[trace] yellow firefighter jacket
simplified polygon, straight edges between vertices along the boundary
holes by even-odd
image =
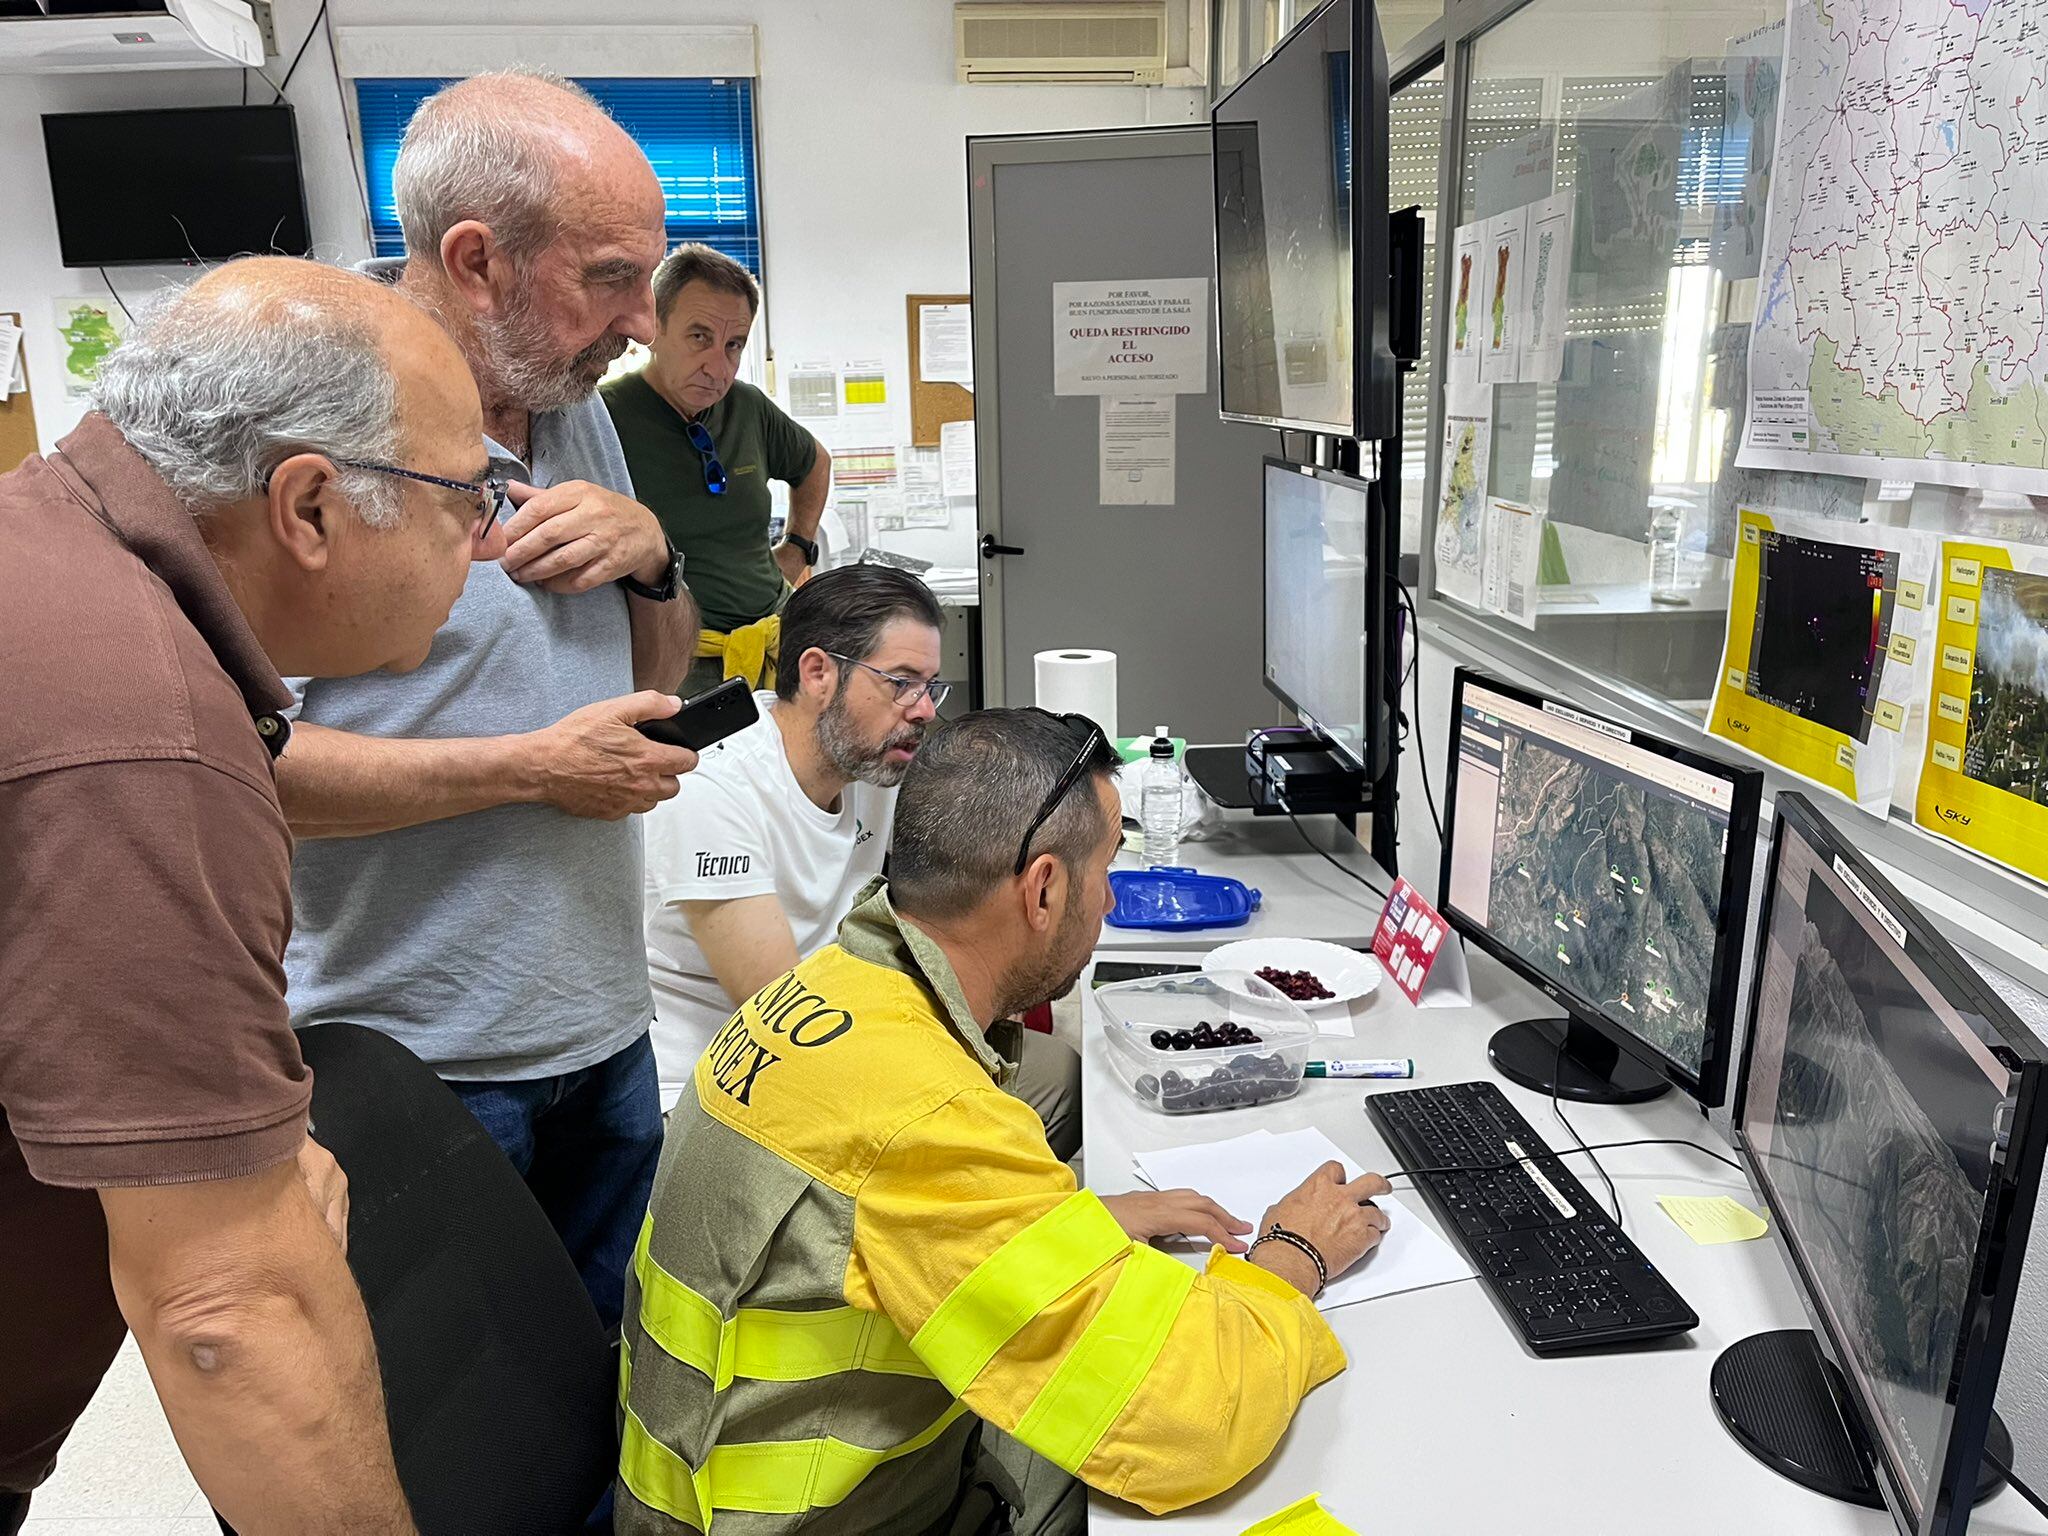
[[[621,1371],[622,1455],[615,1528],[624,1536],[677,1532],[917,1532],[944,1526],[984,1419],[1091,1485],[1160,1513],[1225,1490],[1267,1457],[1305,1392],[1343,1368],[1342,1350],[1309,1300],[1271,1274],[1216,1250],[1203,1274],[1129,1237],[1050,1150],[1034,1112],[1002,1089],[1013,1072],[971,1016],[940,948],[895,913],[878,881],[827,947],[748,1002],[712,1042],[668,1123],[665,1147],[628,1285]]]

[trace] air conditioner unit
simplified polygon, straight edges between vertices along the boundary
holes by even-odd
[[[966,0],[959,0],[954,9],[957,77],[962,84],[1021,83],[1164,85],[1167,73],[1168,21],[1166,0]]]
[[[261,67],[265,60],[265,32],[258,13],[268,11],[268,0],[111,0],[105,8],[82,14],[74,4],[57,15],[46,10],[50,0],[38,4],[0,3],[0,73],[71,73],[177,69]]]

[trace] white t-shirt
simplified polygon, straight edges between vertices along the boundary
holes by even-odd
[[[679,793],[644,817],[646,954],[656,1004],[652,1035],[666,1111],[688,1083],[699,1056],[735,1011],[676,903],[775,895],[787,916],[800,960],[832,942],[863,885],[883,869],[897,791],[859,783],[847,786],[836,813],[819,809],[803,791],[789,763],[781,731],[771,717],[776,695],[757,693],[762,718],[704,753],[696,770],[682,777]]]

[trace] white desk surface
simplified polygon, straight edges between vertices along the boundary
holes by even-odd
[[[1174,1530],[1234,1534],[1310,1492],[1361,1536],[1791,1536],[1892,1536],[1891,1518],[1812,1494],[1765,1468],[1734,1441],[1711,1408],[1708,1373],[1722,1348],[1754,1332],[1807,1323],[1773,1240],[1697,1247],[1654,1204],[1659,1194],[1727,1194],[1754,1205],[1741,1174],[1681,1147],[1634,1147],[1600,1154],[1622,1200],[1628,1232],[1702,1318],[1694,1333],[1649,1348],[1542,1359],[1527,1352],[1478,1279],[1385,1297],[1326,1314],[1351,1361],[1347,1370],[1309,1395],[1271,1458],[1230,1492],[1174,1517]],[[1132,1170],[1133,1152],[1238,1135],[1261,1126],[1280,1131],[1315,1125],[1367,1169],[1386,1169],[1393,1158],[1361,1105],[1365,1094],[1411,1083],[1310,1080],[1293,1100],[1256,1108],[1174,1118],[1139,1107],[1110,1071],[1092,995],[1082,1005],[1086,1182],[1106,1194],[1141,1187]],[[1491,1077],[1555,1150],[1571,1143],[1544,1097],[1494,1076],[1485,1058],[1486,1041],[1499,1024],[1555,1010],[1498,964],[1472,952],[1473,1007],[1416,1010],[1388,984],[1354,1007],[1356,1040],[1332,1040],[1331,1055],[1415,1058],[1419,1085]],[[1572,1123],[1589,1143],[1652,1136],[1698,1139],[1726,1151],[1693,1102],[1675,1090],[1646,1106],[1567,1106]],[[1973,1513],[1972,1536],[2048,1530],[2048,1525],[2007,1488]],[[1090,1531],[1118,1531],[1155,1523],[1136,1507],[1091,1494]],[[1349,924],[1349,914],[1290,914],[1281,908],[1265,931],[1326,933]],[[1106,927],[1099,958],[1158,959],[1157,949],[1134,951]],[[1605,1190],[1582,1155],[1566,1159],[1598,1202]],[[1402,1184],[1404,1203],[1442,1231],[1421,1193]],[[1348,885],[1304,850],[1301,861]]]
[[[1310,851],[1287,816],[1256,817],[1250,811],[1225,811],[1223,823],[1209,839],[1181,844],[1177,862],[1208,875],[1231,877],[1262,893],[1262,905],[1243,926],[1180,931],[1151,931],[1103,927],[1103,949],[1202,952],[1244,939],[1281,936],[1319,939],[1365,947],[1384,901]],[[1300,824],[1310,837],[1348,864],[1387,888],[1391,883],[1334,816],[1303,815]],[[1145,868],[1145,860],[1128,849],[1118,855],[1113,868],[1131,870]],[[1425,877],[1409,876],[1424,890],[1435,888],[1434,872]]]

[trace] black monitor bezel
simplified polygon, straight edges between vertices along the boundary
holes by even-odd
[[[1457,931],[1632,1058],[1656,1072],[1708,1108],[1718,1107],[1726,1098],[1758,822],[1761,811],[1763,773],[1608,720],[1578,706],[1506,682],[1478,669],[1460,666],[1454,674],[1446,761],[1438,909]],[[1719,922],[1709,988],[1707,1029],[1698,1072],[1664,1054],[1601,1011],[1596,1003],[1538,970],[1493,936],[1486,925],[1459,911],[1451,900],[1450,883],[1455,836],[1460,738],[1467,681],[1540,710],[1546,703],[1627,731],[1629,745],[1731,782],[1732,792]]]
[[[1267,475],[1274,468],[1353,490],[1366,499],[1368,530],[1371,516],[1371,481],[1320,466],[1305,464],[1268,454],[1261,461],[1260,549],[1261,553],[1261,683],[1267,692],[1298,718],[1322,731],[1334,752],[1352,762],[1369,777],[1376,777],[1383,757],[1379,744],[1385,730],[1385,701],[1373,684],[1373,662],[1369,620],[1369,603],[1372,568],[1370,548],[1367,552],[1365,593],[1359,616],[1359,632],[1367,642],[1362,668],[1365,691],[1362,754],[1353,753],[1329,735],[1327,722],[1314,718],[1298,701],[1268,677],[1265,650],[1269,566],[1267,554]]]
[[[1209,116],[1211,153],[1213,310],[1216,339],[1218,412],[1221,420],[1363,440],[1382,440],[1399,434],[1396,404],[1397,369],[1391,346],[1391,262],[1389,212],[1390,79],[1383,33],[1373,0],[1326,0],[1297,22],[1259,62],[1211,105]],[[1224,406],[1223,331],[1220,236],[1213,215],[1221,190],[1215,139],[1218,116],[1230,101],[1336,5],[1349,7],[1352,27],[1351,148],[1352,328],[1356,342],[1352,359],[1351,421],[1339,423],[1232,411]]]
[[[312,237],[306,190],[303,153],[298,134],[295,107],[287,101],[267,103],[87,110],[41,114],[42,131],[59,243],[60,265],[75,269],[182,266],[228,260],[241,255],[272,253],[263,251],[207,252],[178,251],[154,256],[120,255],[105,257],[72,249],[69,242],[70,231],[62,208],[66,187],[55,161],[50,124],[59,121],[172,118],[202,114],[282,114],[292,155],[298,227],[305,232],[309,250]]]
[[[1825,864],[1838,857],[1905,928],[1916,959],[1947,998],[1989,1023],[1999,1038],[1985,1042],[2018,1079],[2006,1155],[1994,1163],[1995,1179],[1986,1196],[1949,1383],[1940,1466],[1917,1524],[1883,1438],[1870,1423],[1871,1405],[1862,1395],[1825,1308],[1815,1303],[1812,1271],[1781,1216],[1769,1223],[1772,1240],[1796,1282],[1799,1298],[1823,1352],[1841,1373],[1847,1388],[1845,1410],[1858,1415],[1885,1503],[1901,1536],[1953,1536],[1965,1527],[1976,1491],[2048,1142],[2048,1116],[2043,1116],[2041,1044],[1930,922],[1799,793],[1787,790],[1774,797],[1775,824],[1765,865],[1744,1044],[1736,1084],[1731,1133],[1752,1192],[1774,1214],[1784,1209],[1743,1132],[1780,859],[1788,832],[1803,837]]]

